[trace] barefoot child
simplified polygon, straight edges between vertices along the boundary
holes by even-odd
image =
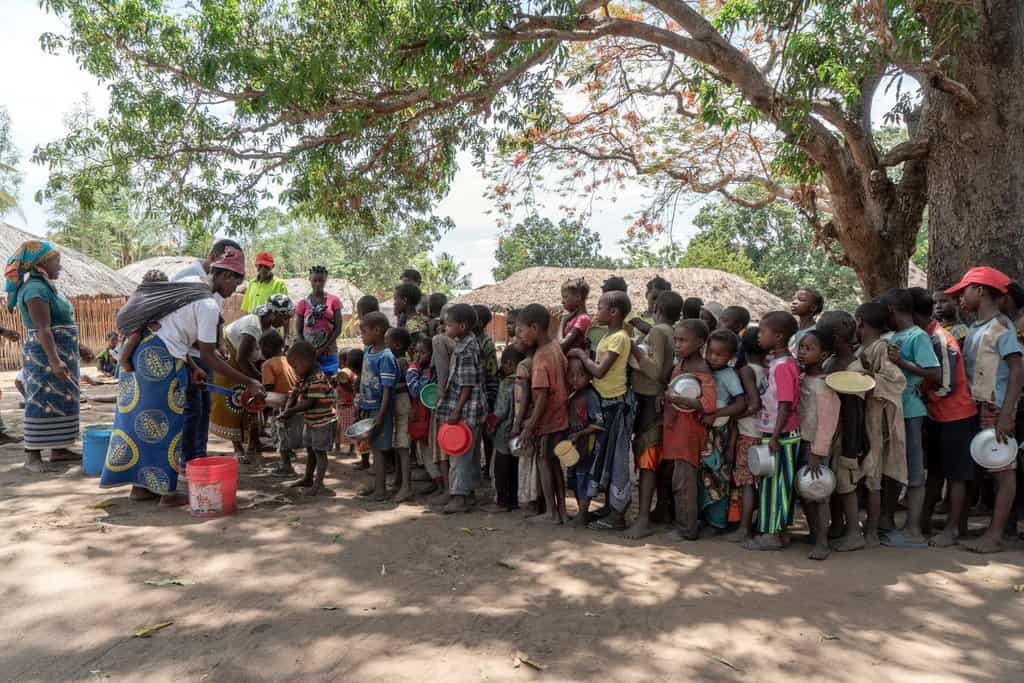
[[[498,390],[493,416],[494,472],[495,502],[484,507],[484,511],[494,513],[508,512],[518,508],[518,459],[512,455],[509,442],[514,418],[514,399],[516,366],[526,357],[516,346],[507,346],[502,353],[500,368],[502,378]]]
[[[976,466],[970,455],[970,443],[977,430],[977,410],[972,399],[960,347],[952,333],[931,317],[936,307],[931,292],[922,288],[911,288],[914,308],[914,322],[929,334],[942,368],[943,381],[937,384],[929,381],[922,383],[922,394],[928,412],[923,431],[927,467],[926,490],[921,518],[922,530],[925,536],[931,535],[931,518],[935,506],[942,496],[943,486],[947,491],[947,519],[943,533],[931,537],[929,544],[934,547],[948,547],[956,544],[959,538],[967,529],[967,516],[963,513],[967,483],[976,479]]]
[[[560,462],[554,452],[555,445],[562,440],[568,427],[568,391],[566,383],[566,359],[560,347],[549,335],[550,315],[546,308],[539,304],[530,304],[522,310],[518,319],[521,340],[524,345],[534,349],[531,377],[531,386],[533,410],[523,426],[520,438],[527,441],[535,440],[541,484],[547,514],[546,521],[561,525],[565,520],[565,481]]]
[[[705,358],[712,371],[716,389],[716,410],[704,414],[702,420],[709,433],[701,457],[700,479],[701,483],[701,512],[704,522],[719,530],[725,530],[729,501],[729,488],[731,476],[731,459],[734,452],[730,447],[729,437],[733,420],[746,412],[746,392],[737,372],[730,364],[735,358],[738,347],[738,338],[732,331],[720,329],[710,334],[706,348]]]
[[[888,329],[890,311],[885,305],[873,302],[861,305],[856,311],[857,334],[860,345],[859,356],[865,372],[874,378],[876,385],[867,399],[865,421],[869,445],[868,452],[861,463],[868,503],[864,537],[866,547],[876,547],[880,544],[879,529],[882,483],[883,477],[890,479],[896,487],[907,483],[907,461],[905,455],[905,429],[902,410],[906,377],[889,359],[887,342],[881,337]]]
[[[494,341],[486,332],[486,327],[491,321],[493,317],[489,307],[477,304],[473,306],[477,321],[473,329],[473,333],[476,337],[480,350],[480,361],[484,384],[483,388],[486,408],[488,414],[492,411],[496,400],[499,382],[499,365],[496,348]],[[493,441],[487,430],[483,429],[481,433],[480,448],[483,452],[484,462],[482,473],[484,479],[490,479],[493,454]]]
[[[533,407],[531,386],[534,348],[526,345],[522,338],[523,330],[518,311],[516,318],[516,347],[525,355],[516,368],[514,391],[514,415],[511,433],[513,438],[520,436],[523,426],[530,418]],[[536,449],[533,444],[520,442],[520,447],[512,452],[518,460],[518,497],[520,506],[524,511],[524,518],[543,514],[543,499],[540,493],[540,479]]]
[[[824,361],[834,348],[834,338],[818,329],[805,331],[801,339],[798,356],[803,372],[800,381],[800,395],[798,407],[801,441],[797,470],[805,466],[816,480],[822,475],[822,469],[828,469],[832,445],[838,424],[840,404],[838,395],[825,384]],[[829,499],[818,501],[801,501],[814,546],[807,559],[822,561],[826,559],[831,553],[828,541],[829,515]]]
[[[589,500],[600,490],[606,490],[606,505],[594,513],[595,519],[587,526],[594,530],[610,530],[621,531],[625,529],[625,514],[630,502],[630,462],[633,398],[627,383],[627,364],[631,349],[631,340],[623,324],[631,309],[630,300],[624,291],[615,290],[606,292],[598,302],[597,323],[606,327],[607,333],[596,346],[596,360],[591,360],[582,349],[571,349],[570,356],[581,360],[593,378],[592,383],[602,400],[605,428],[599,453],[591,470],[588,497],[581,501],[582,509],[588,511]]]
[[[393,302],[394,312],[397,318],[404,324],[400,325],[407,330],[411,339],[411,345],[414,347],[420,338],[429,335],[429,322],[426,316],[418,312],[418,307],[422,298],[421,292],[418,285],[410,283],[404,283],[395,288]]]
[[[697,540],[699,532],[699,492],[697,473],[707,434],[702,420],[703,414],[716,410],[716,392],[711,370],[701,354],[709,334],[706,324],[697,318],[689,318],[677,324],[674,331],[674,347],[677,363],[673,371],[672,379],[684,374],[691,375],[701,383],[701,394],[699,398],[683,398],[668,388],[665,395],[666,407],[664,412],[663,457],[672,467],[671,486],[675,515],[674,520],[675,534],[679,540]]]
[[[975,316],[965,341],[963,353],[966,373],[971,386],[971,395],[978,408],[980,429],[994,428],[999,442],[1003,443],[1014,436],[1016,405],[1024,385],[1024,366],[1022,362],[1022,349],[1017,339],[1014,325],[999,309],[1000,300],[1005,296],[1010,280],[1004,273],[989,267],[978,267],[970,269],[958,284],[945,291],[950,295],[961,295],[961,306]],[[981,538],[960,544],[966,549],[980,553],[994,553],[1002,550],[1003,535],[1016,491],[1016,459],[1004,468],[987,471],[996,481],[996,498],[989,527]]]
[[[374,419],[374,428],[369,437],[374,471],[374,483],[359,490],[359,495],[366,497],[371,496],[378,501],[386,500],[386,472],[385,453],[393,447],[395,390],[399,369],[397,361],[385,342],[389,324],[386,316],[378,311],[373,311],[360,318],[361,337],[365,346],[362,372],[360,374],[360,410],[365,419]]]
[[[408,366],[408,354],[410,343],[410,334],[405,328],[395,327],[388,330],[385,336],[386,345],[396,359],[398,366],[394,391],[394,421],[392,445],[397,457],[394,486],[397,490],[394,501],[400,504],[413,496],[411,472],[411,443],[409,431],[409,424],[411,412],[411,404],[406,377]]]
[[[469,304],[454,304],[448,308],[445,319],[446,335],[455,343],[448,375],[448,381],[437,407],[438,421],[453,425],[463,422],[472,431],[472,445],[469,452],[449,458],[449,485],[451,500],[441,509],[444,514],[470,512],[475,502],[475,492],[480,483],[480,465],[477,457],[481,428],[486,412],[484,393],[484,374],[481,367],[479,344],[472,330],[476,323],[476,313]]]
[[[734,495],[739,495],[741,508],[739,527],[726,539],[733,542],[741,542],[750,538],[756,497],[755,478],[749,467],[748,458],[749,449],[760,442],[761,435],[757,425],[757,417],[761,408],[760,401],[761,388],[766,379],[766,355],[758,342],[759,328],[755,326],[746,328],[740,340],[744,362],[738,372],[747,400],[745,411],[737,421],[737,434],[732,465],[732,480]]]
[[[798,319],[798,329],[791,339],[790,344],[790,353],[795,356],[799,346],[799,342],[805,332],[815,327],[816,317],[824,310],[824,299],[820,293],[813,289],[807,288],[801,288],[795,292],[793,300],[790,305],[790,313]]]
[[[119,354],[118,350],[119,340],[119,335],[117,331],[110,331],[106,337],[106,347],[96,357],[97,369],[102,373],[107,375],[116,376],[119,362]]]
[[[261,380],[266,390],[290,396],[298,381],[294,370],[283,353],[284,339],[276,329],[270,329],[263,333],[259,341],[261,355],[265,360],[261,368]],[[278,476],[292,476],[296,474],[291,462],[295,448],[301,446],[304,422],[304,414],[296,412],[288,420],[280,417],[275,421],[275,438],[280,460],[273,473]],[[257,457],[262,458],[258,452]]]
[[[646,283],[645,298],[647,306],[640,316],[633,317],[629,322],[639,337],[649,333],[656,323],[657,309],[657,301],[663,293],[671,291],[672,287],[670,282],[660,276],[656,276]]]
[[[836,489],[833,496],[834,502],[830,512],[832,530],[828,535],[838,539],[832,547],[838,552],[856,551],[865,547],[865,540],[860,527],[857,494],[858,483],[864,478],[862,463],[867,456],[868,444],[866,429],[866,414],[867,406],[864,394],[844,394],[838,394],[840,406],[837,433],[832,445],[830,465],[836,476]],[[815,329],[834,340],[834,353],[822,364],[826,375],[842,371],[864,372],[861,360],[854,355],[857,321],[846,311],[827,311],[820,316]]]
[[[591,378],[580,358],[570,358],[568,362],[568,383],[571,394],[569,400],[569,431],[568,438],[572,441],[580,456],[578,463],[568,469],[567,487],[573,491],[578,502],[585,497],[589,482],[588,475],[594,456],[599,434],[603,429],[603,414],[598,396],[591,385]],[[584,526],[589,523],[589,515],[584,513],[582,508],[573,520],[573,526]]]
[[[881,302],[890,307],[890,323],[895,332],[889,340],[888,359],[903,371],[906,381],[903,397],[903,411],[906,440],[906,453],[908,476],[906,499],[907,515],[903,530],[896,530],[893,519],[900,491],[898,487],[883,488],[883,524],[891,530],[885,532],[882,539],[883,544],[901,547],[925,547],[927,542],[921,532],[921,514],[923,506],[925,478],[922,430],[927,410],[920,396],[919,387],[926,380],[937,383],[941,381],[941,369],[929,336],[913,322],[913,298],[908,289],[896,289],[886,293]]]
[[[421,492],[427,494],[436,492],[443,484],[438,466],[434,461],[430,448],[431,410],[420,401],[420,394],[427,385],[436,383],[431,363],[433,351],[433,342],[429,336],[423,335],[415,345],[413,359],[406,373],[406,380],[411,402],[411,411],[409,425],[410,440],[416,445],[417,456],[430,477],[433,487]]]
[[[287,423],[293,415],[302,415],[304,419],[304,432],[302,444],[307,450],[307,464],[303,478],[290,485],[307,489],[307,495],[316,496],[322,487],[327,465],[327,455],[333,444],[336,421],[333,403],[333,390],[330,381],[319,367],[317,349],[307,342],[299,341],[290,348],[287,359],[294,371],[298,381],[285,408],[279,418]]]
[[[679,293],[658,289],[660,294],[654,306],[654,326],[646,326],[647,332],[632,349],[629,364],[633,369],[632,382],[637,404],[637,411],[634,426],[633,450],[639,472],[639,507],[636,521],[625,533],[625,537],[637,539],[649,536],[654,532],[651,523],[651,507],[655,490],[658,490],[658,514],[665,519],[671,487],[671,477],[661,465],[663,451],[662,442],[664,393],[672,371],[673,345],[673,326],[680,317],[683,301]]]
[[[355,421],[355,401],[359,383],[359,373],[362,367],[363,357],[363,349],[353,348],[343,352],[341,356],[342,369],[335,378],[336,388],[336,412],[338,419],[338,427],[335,442],[335,451],[340,454],[345,443],[349,444],[349,455],[357,445],[345,438],[345,433]],[[360,469],[368,469],[368,463]],[[361,453],[368,458],[368,453]]]
[[[761,399],[758,427],[776,460],[774,475],[760,477],[759,488],[758,536],[744,542],[742,547],[752,550],[778,550],[783,547],[782,533],[793,521],[793,479],[800,440],[799,431],[799,419],[796,408],[799,397],[799,368],[789,349],[790,340],[797,330],[797,320],[785,311],[774,311],[762,317],[759,327],[759,344],[769,355],[769,364],[766,372],[767,380]]]

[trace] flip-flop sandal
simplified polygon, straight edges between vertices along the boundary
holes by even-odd
[[[929,547],[927,540],[919,542],[909,540],[901,530],[893,530],[888,532],[880,532],[880,541],[883,546],[901,548],[924,549]]]
[[[624,531],[626,527],[625,523],[618,524],[611,522],[604,518],[599,518],[587,524],[587,528],[596,531]]]

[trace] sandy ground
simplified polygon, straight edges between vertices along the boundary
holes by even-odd
[[[207,520],[128,501],[126,489],[100,491],[94,478],[29,474],[20,469],[20,448],[0,450],[0,680],[144,680],[568,681],[795,680],[862,681],[1019,681],[1024,657],[1024,594],[1012,588],[1024,582],[1024,550],[1019,542],[1000,556],[980,557],[958,550],[878,550],[834,557],[824,564],[809,562],[802,544],[778,553],[751,553],[717,539],[679,546],[662,535],[634,543],[609,535],[539,527],[512,515],[440,517],[417,505],[368,504],[353,494],[363,479],[345,458],[331,464],[328,496],[245,509],[230,517]],[[255,501],[257,492],[279,492],[280,480],[242,476],[240,506]],[[0,375],[4,414],[17,430],[18,418],[11,374]],[[83,423],[110,421],[110,405],[95,405],[83,412]],[[132,637],[141,626],[174,622],[148,638]],[[146,580],[181,577],[189,586],[152,586]],[[518,652],[544,669],[515,663]],[[96,395],[113,395],[110,386],[89,390]]]

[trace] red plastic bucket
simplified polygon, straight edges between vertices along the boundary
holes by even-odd
[[[187,463],[186,474],[188,481],[189,500],[191,515],[198,517],[215,517],[233,513],[235,506],[238,466],[234,457],[214,456],[191,460]]]

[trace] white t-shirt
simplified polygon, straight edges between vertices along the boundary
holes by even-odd
[[[256,359],[261,357],[258,344],[259,340],[263,333],[260,318],[254,314],[250,314],[242,317],[228,325],[224,329],[224,333],[228,340],[237,352],[240,347],[242,336],[247,335],[253,337],[257,343],[255,353]]]
[[[203,261],[196,259],[192,264],[178,272],[169,280],[173,282],[184,281],[190,281],[191,278],[196,278],[200,281],[209,282],[209,277],[203,266]]]
[[[215,298],[204,298],[187,305],[162,318],[158,322],[160,327],[156,334],[165,344],[173,357],[183,360],[192,350],[194,355],[200,355],[191,348],[195,342],[217,344],[217,328],[220,317],[220,308]]]

